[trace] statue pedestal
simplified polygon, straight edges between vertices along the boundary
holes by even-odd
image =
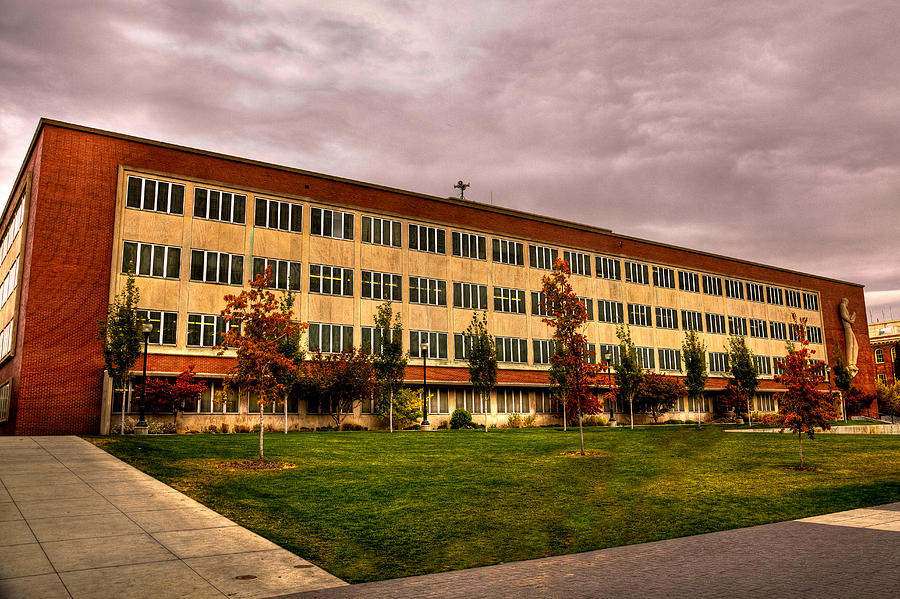
[[[148,435],[148,427],[146,426],[135,426],[135,435]]]
[[[422,425],[420,428],[420,430],[425,431],[429,431],[433,430],[432,427],[433,426],[429,424],[427,425]]]

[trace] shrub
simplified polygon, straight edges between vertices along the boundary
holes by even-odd
[[[152,421],[148,423],[148,432],[152,434],[172,434],[176,432],[176,430],[174,422],[164,422]]]
[[[766,426],[780,427],[784,425],[784,420],[783,415],[775,413],[753,413],[753,423]]]
[[[222,423],[220,428],[222,433],[228,433],[230,428],[228,423]]]
[[[609,423],[605,416],[598,414],[592,414],[584,417],[583,420],[583,426],[605,426]]]
[[[531,414],[527,414],[522,418],[522,422],[524,427],[535,427],[535,416]]]
[[[448,428],[448,423],[447,421],[443,421],[437,426],[437,430],[447,430]]]
[[[368,428],[359,424],[346,422],[341,424],[340,431],[361,431],[368,430]]]
[[[452,414],[450,420],[450,428],[455,429],[468,428],[472,423],[472,418],[471,413],[466,410],[461,408],[456,408]]]
[[[327,426],[316,427],[315,431],[338,431],[337,427],[330,425],[325,425]]]
[[[219,431],[218,427],[214,424],[209,424],[211,425],[208,425],[205,431],[205,432],[210,433],[218,433]]]
[[[135,428],[137,421],[130,417],[126,417],[124,423],[124,430],[125,434],[134,434]],[[110,434],[120,434],[121,430],[121,419],[112,419],[110,426]]]
[[[235,433],[247,433],[251,432],[249,427],[245,425],[235,425]],[[257,427],[257,431],[258,433],[258,429]]]
[[[421,425],[419,424],[414,424],[412,425],[407,427],[402,430],[421,430]]]
[[[508,428],[523,428],[523,423],[521,415],[517,413],[512,413],[508,415],[507,424]]]

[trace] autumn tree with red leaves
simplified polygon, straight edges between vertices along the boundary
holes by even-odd
[[[784,418],[784,427],[798,434],[800,462],[800,468],[804,468],[802,448],[802,440],[804,433],[813,440],[816,427],[826,430],[832,428],[830,423],[836,416],[830,393],[816,389],[826,379],[822,372],[824,364],[820,362],[815,362],[809,357],[816,352],[810,349],[806,331],[806,318],[798,320],[795,316],[793,326],[800,341],[800,348],[796,349],[793,344],[789,344],[787,357],[777,362],[784,373],[776,376],[776,380],[785,386],[786,390],[780,401],[780,413]]]
[[[295,361],[283,354],[281,345],[285,339],[296,339],[299,335],[299,326],[292,321],[290,313],[285,311],[273,292],[269,290],[271,283],[269,266],[265,272],[250,283],[251,289],[242,291],[239,295],[225,295],[226,305],[221,314],[227,328],[217,346],[220,355],[226,350],[234,350],[236,354],[236,364],[231,370],[227,385],[232,390],[243,389],[258,396],[260,427],[259,460],[264,460],[264,423],[263,419],[264,407],[282,402],[285,394],[284,380],[286,376],[296,372],[298,367]]]
[[[194,366],[192,364],[187,370],[183,372],[172,382],[164,378],[155,378],[147,380],[146,402],[149,410],[159,412],[167,412],[171,411],[174,415],[174,424],[177,431],[177,418],[179,413],[184,412],[187,401],[198,401],[202,394],[208,388],[206,384],[195,380]]]
[[[555,352],[550,358],[550,369],[549,376],[554,393],[564,404],[575,408],[579,427],[581,456],[585,455],[582,420],[585,413],[599,413],[600,403],[591,388],[596,386],[600,371],[596,365],[589,362],[587,339],[581,332],[587,320],[586,306],[578,297],[570,283],[571,271],[567,261],[557,259],[552,272],[542,277],[542,307],[548,316],[541,320],[554,329],[553,340]]]
[[[685,386],[678,378],[654,373],[646,373],[643,378],[634,399],[638,410],[646,413],[650,413],[655,423],[658,423],[659,416],[673,409],[679,398],[688,394]]]
[[[334,421],[337,428],[341,429],[346,416],[353,413],[356,406],[364,400],[371,399],[376,389],[375,372],[371,357],[367,351],[361,348],[350,347],[337,354],[324,354],[316,351],[307,367],[307,394],[310,398],[318,401],[320,406],[324,406]]]

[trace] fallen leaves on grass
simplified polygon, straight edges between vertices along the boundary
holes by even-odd
[[[611,453],[604,451],[592,451],[586,450],[584,456],[581,455],[581,452],[576,450],[577,451],[570,451],[562,452],[560,456],[567,457],[611,457]]]
[[[290,469],[294,468],[295,464],[289,462],[285,462],[264,460],[241,460],[235,461],[220,462],[217,466],[221,469],[232,471],[272,471]]]

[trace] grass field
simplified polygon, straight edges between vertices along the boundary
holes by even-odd
[[[265,436],[267,458],[294,463],[295,468],[269,472],[224,470],[220,462],[255,457],[257,435],[197,435],[91,438],[92,442],[234,520],[352,583],[512,561],[754,525],[900,500],[900,437],[892,435],[820,435],[804,444],[805,463],[819,471],[799,471],[786,468],[798,464],[796,435],[724,433],[720,427],[588,428],[585,433],[586,448],[601,455],[589,457],[566,455],[578,447],[577,431],[552,429],[502,429],[489,431],[273,433]]]

